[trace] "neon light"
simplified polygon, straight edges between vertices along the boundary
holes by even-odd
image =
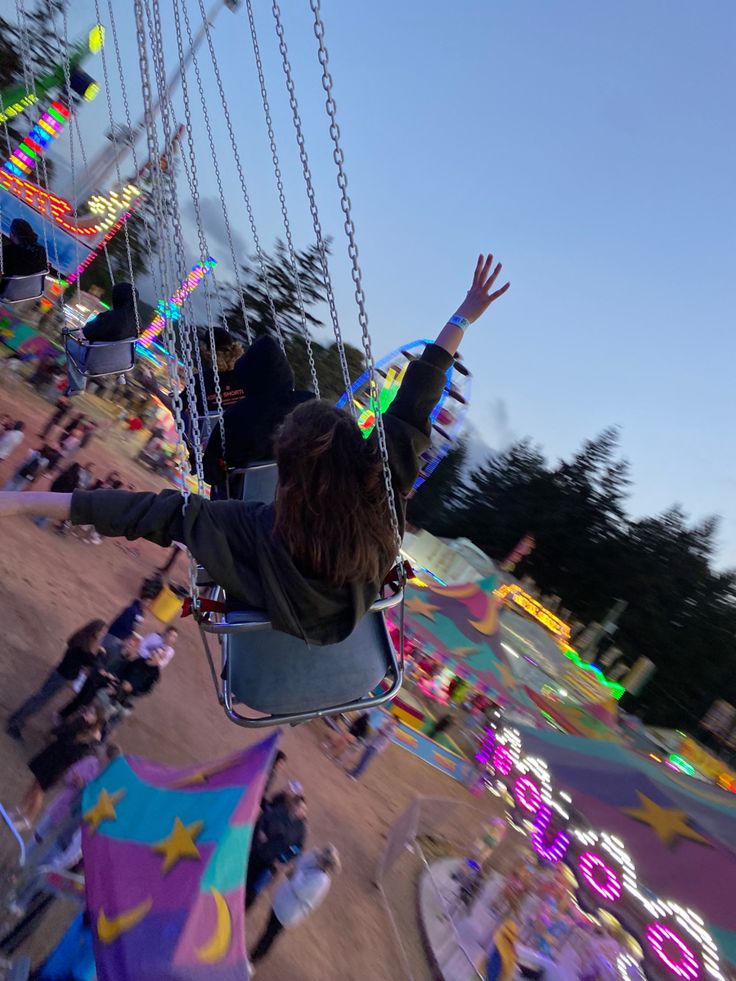
[[[495,736],[505,741],[496,743],[492,761],[499,774],[516,773],[514,796],[519,808],[531,811],[537,803],[535,789],[540,794],[541,802],[534,818],[530,839],[537,854],[551,862],[567,861],[591,889],[610,903],[622,902],[625,892],[629,903],[637,902],[650,921],[646,931],[651,954],[647,957],[656,956],[679,981],[695,981],[706,971],[709,981],[726,981],[720,966],[718,946],[697,913],[670,900],[663,900],[638,883],[635,865],[621,840],[604,831],[598,831],[580,825],[580,816],[576,815],[574,828],[560,827],[550,842],[552,818],[555,811],[566,822],[574,806],[572,798],[564,792],[554,793],[546,763],[536,756],[523,756],[519,730],[506,726]],[[665,917],[674,917],[672,928],[661,920]]]
[[[626,690],[625,687],[617,682],[609,681],[598,667],[582,660],[574,649],[568,647],[563,652],[564,656],[571,660],[575,666],[583,670],[595,673],[598,682],[610,690],[613,698],[619,700]]]
[[[672,768],[680,771],[688,775],[693,776],[696,771],[694,766],[687,760],[683,757],[677,754],[671,754],[668,759],[668,763]]]
[[[514,762],[510,752],[504,745],[500,744],[495,747],[492,759],[492,765],[501,775],[505,776],[509,774],[513,766]]]
[[[12,104],[5,106],[3,111],[0,114],[0,124],[3,124],[18,115],[23,113],[27,108],[35,104],[38,100],[38,96],[30,93]]]
[[[556,836],[550,845],[545,845],[545,836],[550,824],[552,816],[552,810],[550,806],[542,803],[534,823],[534,829],[531,834],[531,840],[536,852],[552,863],[557,863],[564,858],[570,843],[570,837],[562,830],[558,831]]]
[[[616,874],[599,855],[591,852],[586,852],[578,858],[578,867],[581,874],[589,886],[603,898],[611,902],[615,902],[621,897],[622,885],[620,880]],[[599,881],[602,876],[603,881]]]
[[[503,600],[508,599],[520,607],[552,632],[561,638],[569,640],[571,633],[570,627],[552,613],[517,584],[504,584],[496,590],[496,595]]]
[[[212,257],[208,257],[203,263],[195,265],[180,286],[168,301],[159,300],[155,317],[140,337],[140,344],[145,347],[149,345],[158,334],[164,329],[167,318],[171,320],[178,320],[183,303],[218,263]]]
[[[53,101],[49,108],[34,125],[31,129],[26,141],[21,142],[8,161],[3,165],[5,170],[12,174],[16,173],[15,167],[21,167],[25,173],[29,173],[36,166],[36,160],[59,134],[69,116],[69,111],[61,102]],[[23,167],[24,162],[29,166]],[[27,144],[32,144],[33,148]]]
[[[666,925],[659,923],[653,923],[647,927],[647,939],[654,952],[673,974],[684,981],[696,981],[700,974],[700,969],[696,956],[679,935]],[[679,955],[677,959],[671,957],[665,947],[665,943],[673,945],[678,949]]]
[[[9,165],[20,162],[10,159],[0,171],[0,186],[45,217],[49,218],[62,228],[74,235],[86,237],[92,237],[111,228],[122,215],[129,211],[133,203],[141,194],[140,190],[133,185],[127,185],[120,194],[112,190],[108,195],[95,195],[88,203],[93,215],[102,215],[101,219],[92,224],[72,224],[66,216],[73,216],[74,209],[69,202],[16,175]]]
[[[484,735],[482,744],[475,758],[481,765],[487,765],[491,758],[492,749],[495,742],[495,733],[491,728],[486,726],[484,729]]]
[[[88,43],[89,51],[93,54],[99,53],[103,48],[105,40],[105,30],[103,26],[98,24],[90,30],[88,37]]]
[[[543,803],[541,792],[537,784],[529,777],[522,776],[516,782],[514,789],[514,796],[521,808],[531,814],[536,814],[539,810]]]

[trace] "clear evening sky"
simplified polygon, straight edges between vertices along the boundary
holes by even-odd
[[[736,6],[732,0],[625,0],[603,3],[586,0],[456,0],[452,4],[418,0],[324,1],[324,13],[376,354],[437,330],[462,299],[478,251],[492,249],[502,260],[513,287],[486,319],[472,328],[462,350],[476,380],[471,420],[490,447],[501,448],[517,436],[533,436],[552,459],[567,454],[606,425],[618,424],[635,479],[630,504],[632,514],[657,512],[677,500],[694,516],[722,514],[720,563],[736,564],[734,268],[736,264],[736,137],[733,93],[736,86]],[[281,229],[245,11],[218,15],[213,36],[263,241],[269,247]],[[284,16],[325,229],[335,237],[334,274],[346,337],[358,341],[308,2],[283,0]],[[311,241],[311,229],[274,37],[270,0],[254,2],[295,235],[301,246]],[[199,53],[232,222],[241,250],[253,250],[206,47]],[[189,71],[208,243],[225,274],[230,263],[194,77]],[[131,4],[115,4],[131,105],[137,117],[141,101]],[[88,156],[101,148],[107,112],[103,95],[79,117]],[[92,25],[95,3],[83,0],[70,8],[71,36]],[[164,0],[166,59],[177,58],[170,0]],[[0,0],[0,13],[14,20],[15,4]],[[201,23],[198,0],[187,0],[193,22]],[[114,117],[122,122],[122,99],[113,92]],[[98,56],[85,67],[100,79]],[[112,41],[108,31],[108,54],[115,74]]]

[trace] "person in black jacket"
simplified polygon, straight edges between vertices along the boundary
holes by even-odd
[[[274,628],[317,645],[335,644],[347,638],[375,601],[396,558],[398,543],[392,530],[382,458],[375,435],[367,440],[351,415],[320,399],[299,406],[286,417],[274,445],[279,482],[275,504],[213,501],[191,494],[185,510],[180,492],[145,493],[76,491],[72,496],[35,493],[0,494],[0,515],[43,513],[95,527],[101,535],[145,539],[166,547],[177,541],[183,543],[216,583],[223,587],[230,602],[266,612]],[[419,358],[409,363],[401,388],[383,418],[393,496],[399,523],[398,533],[403,536],[405,505],[431,441],[431,415],[445,387],[447,373],[465,332],[510,285],[493,290],[501,265],[493,266],[493,256],[479,257],[469,293],[455,314]]]
[[[137,334],[136,305],[138,298],[137,292],[130,283],[122,282],[114,285],[112,291],[112,309],[104,311],[87,322],[82,329],[80,339],[67,338],[67,364],[68,384],[67,395],[77,395],[86,389],[86,378],[83,370],[90,344],[123,341],[135,338]]]
[[[225,455],[220,424],[216,425],[208,441],[203,460],[205,481],[214,487],[224,483],[228,468],[243,468],[254,462],[273,459],[275,433],[288,414],[299,405],[316,397],[311,391],[294,391],[294,375],[286,357],[275,339],[267,334],[256,339],[235,366],[245,396],[224,413]],[[231,496],[239,495],[239,487],[231,486]]]
[[[11,737],[17,739],[21,739],[21,728],[26,719],[37,712],[58,693],[75,681],[82,671],[89,672],[94,665],[96,657],[102,652],[101,641],[105,631],[105,622],[101,620],[93,620],[69,638],[67,648],[61,662],[48,675],[41,687],[26,700],[8,719],[6,730]]]
[[[2,244],[3,274],[4,278],[0,284],[0,297],[4,291],[8,278],[31,275],[48,270],[48,260],[45,248],[38,242],[38,238],[31,225],[23,219],[16,218],[11,222],[8,239],[4,239]]]
[[[263,811],[256,824],[248,863],[246,883],[246,909],[252,905],[259,893],[274,871],[277,862],[287,863],[303,850],[307,832],[307,807],[303,796],[288,796],[284,801]]]

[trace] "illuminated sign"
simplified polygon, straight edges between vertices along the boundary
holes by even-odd
[[[28,135],[19,145],[3,166],[5,170],[14,175],[21,177],[30,173],[35,167],[39,159],[50,145],[59,135],[70,116],[69,109],[61,102],[55,100],[31,129]]]
[[[153,340],[164,328],[166,319],[175,320],[179,318],[182,305],[188,297],[214,268],[218,262],[209,256],[203,263],[195,265],[181,285],[168,301],[160,300],[157,305],[157,312],[151,323],[141,335],[140,342],[141,346],[148,346]]]
[[[3,111],[0,111],[0,124],[3,124],[16,116],[21,114],[29,107],[39,101],[38,97],[31,92],[13,103],[4,107]]]
[[[519,607],[560,638],[568,641],[571,634],[570,627],[548,610],[540,603],[526,592],[517,584],[504,584],[498,588],[495,595],[504,600],[509,600]]]
[[[716,981],[726,981],[721,969],[717,945],[697,913],[672,901],[660,899],[638,882],[635,865],[622,842],[606,832],[581,826],[578,813],[571,822],[569,811],[574,811],[573,801],[566,793],[555,793],[547,764],[538,757],[524,756],[521,737],[517,729],[506,728],[497,733],[486,727],[481,748],[475,759],[482,763],[490,763],[497,777],[496,792],[510,794],[520,817],[513,821],[517,827],[520,819],[527,828],[531,843],[538,855],[550,862],[566,861],[577,874],[578,884],[582,893],[588,892],[594,905],[599,905],[603,900],[611,909],[627,899],[642,921],[642,932],[646,938],[646,956],[672,977],[687,981],[708,977]]]
[[[123,213],[129,211],[131,203],[142,193],[135,185],[129,184],[120,193],[112,191],[107,195],[94,195],[88,203],[92,216],[81,217],[75,225],[69,219],[74,217],[74,208],[69,202],[53,194],[22,178],[3,169],[0,173],[0,186],[27,205],[71,234],[84,237],[92,237],[107,231],[113,226]]]

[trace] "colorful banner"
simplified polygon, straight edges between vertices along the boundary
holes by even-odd
[[[245,875],[253,828],[278,739],[277,734],[240,753],[213,764],[176,770],[135,757],[119,757],[85,791],[83,801],[83,848],[88,912],[92,923],[98,981],[228,981],[247,977],[244,908]]]
[[[0,303],[0,341],[23,358],[33,359],[49,356],[59,357],[62,353],[60,346],[56,346],[34,328],[11,312],[9,308]]]

